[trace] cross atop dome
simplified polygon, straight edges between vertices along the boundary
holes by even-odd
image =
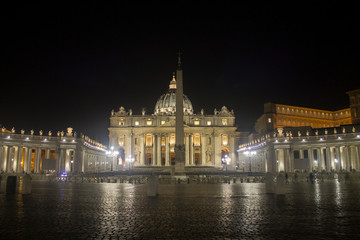
[[[170,89],[176,89],[176,84],[175,73],[173,73],[173,77],[170,83],[169,88]]]

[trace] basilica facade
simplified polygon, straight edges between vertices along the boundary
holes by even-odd
[[[134,167],[164,167],[173,165],[175,160],[175,140],[176,82],[175,75],[170,82],[168,91],[160,96],[152,113],[146,113],[144,109],[140,114],[133,114],[131,109],[127,110],[121,106],[118,111],[112,111],[110,116],[109,139],[109,145],[119,152],[115,165],[119,168],[128,162],[133,161]],[[185,166],[212,167],[221,168],[226,160],[228,165],[235,166],[236,162],[236,157],[235,153],[237,148],[236,141],[237,134],[235,124],[235,119],[234,112],[229,110],[224,106],[219,110],[214,110],[213,114],[205,114],[202,109],[200,114],[195,114],[192,104],[189,98],[184,94],[183,98],[184,128],[185,135],[184,139],[185,149]]]

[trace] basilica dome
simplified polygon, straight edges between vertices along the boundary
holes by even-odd
[[[155,106],[154,113],[154,114],[159,115],[174,115],[176,111],[176,83],[175,76],[173,76],[173,78],[171,82],[170,83],[168,92],[160,96]],[[188,97],[184,94],[183,97],[183,102],[184,114],[187,115],[192,115],[193,113],[193,109],[192,104]]]

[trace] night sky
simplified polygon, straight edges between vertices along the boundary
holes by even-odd
[[[252,131],[255,121],[263,112],[264,103],[269,102],[330,110],[338,110],[350,106],[346,91],[360,88],[359,14],[357,7],[337,1],[290,1],[279,4],[256,2],[234,5],[225,1],[210,3],[196,4],[179,1],[172,4],[140,3],[105,3],[101,1],[68,2],[64,1],[51,1],[51,5],[33,4],[3,5],[1,12],[2,40],[0,123],[10,130],[14,126],[17,132],[24,128],[28,134],[31,129],[56,132],[71,126],[76,132],[85,134],[107,145],[110,113],[112,109],[118,110],[120,106],[132,109],[134,114],[140,114],[144,106],[149,114],[153,112],[157,99],[168,90],[168,85],[177,66],[177,53],[180,48],[183,53],[184,92],[191,100],[196,114],[204,107],[205,114],[212,114],[215,107],[219,109],[224,105],[234,110],[239,130]]]

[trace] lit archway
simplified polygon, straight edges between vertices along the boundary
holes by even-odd
[[[229,157],[230,152],[228,148],[227,147],[223,147],[221,151],[221,162],[222,164],[226,164],[226,162],[224,162],[225,156]]]

